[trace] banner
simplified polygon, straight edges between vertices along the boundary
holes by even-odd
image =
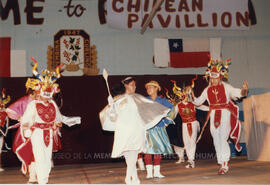
[[[248,0],[164,0],[149,26],[150,29],[174,29],[185,30],[202,29],[206,30],[210,29],[239,30],[247,30],[250,26],[250,17],[249,13]],[[140,29],[149,15],[156,0],[107,0],[107,22],[109,26],[119,29]]]

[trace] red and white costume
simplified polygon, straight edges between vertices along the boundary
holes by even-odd
[[[29,169],[30,173],[29,182],[35,179],[35,175],[37,176],[37,180],[39,184],[44,184],[48,182],[49,175],[51,168],[51,161],[53,148],[58,149],[61,145],[60,140],[57,133],[58,132],[57,127],[61,125],[62,116],[59,111],[58,107],[52,99],[53,95],[59,91],[58,84],[54,83],[60,76],[60,67],[62,66],[57,66],[56,73],[47,70],[43,70],[41,76],[36,70],[38,63],[32,56],[31,59],[35,64],[32,69],[33,73],[37,79],[28,79],[26,83],[26,87],[32,89],[41,96],[38,100],[34,100],[28,103],[27,107],[20,120],[20,134],[24,137],[16,137],[19,139],[14,142],[16,146],[15,151],[23,166],[22,170],[25,174]]]
[[[23,116],[21,118],[21,126],[29,128],[23,131],[24,139],[25,139],[24,144],[20,146],[17,150],[17,154],[21,161],[27,166],[33,161],[34,162],[38,183],[43,184],[47,183],[49,175],[51,168],[51,161],[53,146],[53,140],[55,124],[61,122],[61,115],[57,106],[53,100],[49,100],[46,104],[42,101],[38,100],[32,100],[28,105]]]
[[[183,139],[187,156],[190,163],[192,163],[193,162],[195,158],[196,146],[197,133],[199,132],[200,128],[199,122],[196,119],[196,113],[195,106],[192,102],[182,101],[177,105],[179,113],[182,119],[182,131]]]
[[[210,131],[213,138],[215,149],[216,151],[218,164],[223,164],[228,162],[230,158],[230,149],[229,145],[227,141],[230,137],[234,140],[236,149],[240,152],[241,148],[238,142],[240,137],[241,126],[240,122],[238,118],[238,107],[230,100],[234,99],[232,100],[242,97],[241,93],[241,89],[232,87],[232,86],[222,81],[219,85],[213,86],[210,85],[206,87],[199,98],[195,98],[194,105],[200,105],[207,100],[209,104],[210,124]]]

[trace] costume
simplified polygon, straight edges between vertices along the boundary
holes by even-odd
[[[176,112],[178,112],[181,118],[182,126],[182,133],[184,145],[188,159],[188,165],[186,165],[186,168],[194,168],[195,166],[195,161],[194,163],[195,157],[196,147],[197,133],[199,132],[200,128],[200,124],[197,120],[196,115],[196,108],[200,109],[204,109],[208,110],[208,107],[204,106],[200,107],[195,107],[195,106],[192,102],[192,88],[194,88],[194,82],[197,78],[197,75],[196,77],[192,79],[192,85],[190,86],[185,87],[185,86],[181,88],[176,85],[176,81],[171,81],[174,83],[173,90],[174,94],[175,94],[173,99],[172,97],[168,95],[167,91],[167,95],[174,104],[176,104]],[[184,154],[184,151],[180,150],[175,150],[176,152],[179,156],[179,161],[176,163],[180,163],[182,159]],[[178,154],[180,154],[181,151],[182,156]]]
[[[146,153],[149,154],[171,154],[173,153],[169,140],[165,127],[167,125],[173,123],[173,121],[168,119],[169,118],[163,118],[157,125],[147,131],[147,138],[146,147],[147,145]],[[173,109],[173,105],[171,103],[170,104],[166,98],[161,98],[159,95],[154,101],[159,103],[162,105],[171,109]],[[151,100],[152,99],[148,96],[147,98]]]
[[[24,145],[16,151],[18,156],[24,164],[28,165],[35,160],[35,167],[37,175],[37,179],[39,183],[43,184],[48,182],[48,179],[51,168],[51,159],[53,147],[53,136],[56,136],[52,133],[55,129],[55,123],[61,123],[61,115],[57,106],[52,99],[46,102],[38,100],[34,100],[29,103],[25,112],[21,119],[21,123],[22,127],[26,127],[23,133],[25,138]]]
[[[178,155],[179,159],[176,163],[180,163],[185,161],[184,158],[184,150],[186,150],[186,153],[188,157],[188,164],[185,168],[193,168],[195,167],[194,158],[195,160],[196,144],[197,133],[200,129],[200,125],[196,118],[196,112],[195,107],[193,103],[191,103],[192,99],[191,91],[186,87],[181,88],[177,86],[176,81],[172,80],[170,81],[174,84],[172,89],[174,94],[173,96],[169,94],[168,90],[166,88],[166,95],[169,99],[171,103],[175,104],[175,112],[180,114],[181,120],[182,121],[178,121],[181,126],[179,130],[177,135],[180,135],[179,132],[181,132],[181,137],[180,139],[178,136],[179,141],[178,142],[183,140],[184,146],[185,147],[182,147],[174,146],[175,153]],[[197,78],[197,75],[196,77],[192,79],[192,84],[190,88],[194,88],[194,82]]]
[[[161,154],[172,154],[173,152],[168,136],[166,130],[165,126],[170,125],[168,124],[174,123],[173,120],[169,120],[168,118],[163,118],[157,125],[147,131],[146,150],[144,157],[145,162],[147,171],[147,178],[153,178],[153,174],[152,172],[154,168],[154,177],[161,178],[165,177],[160,173],[160,170]],[[156,102],[166,107],[170,108],[170,110],[173,109],[173,105],[165,98],[163,98],[157,95],[157,92],[161,90],[161,88],[157,81],[149,81],[145,86],[149,95],[147,98]],[[156,99],[151,99],[154,98]]]
[[[115,131],[114,142],[113,146],[112,157],[121,157],[123,151],[132,150],[137,150],[140,152],[145,152],[146,148],[145,149],[146,130],[156,125],[162,118],[166,116],[169,111],[169,109],[138,94],[135,93],[131,95],[125,94],[116,98],[114,104],[117,115],[117,119],[112,122],[110,113],[111,109],[107,106],[105,109],[100,112],[100,118],[102,125],[102,129],[110,131]],[[138,130],[135,133],[134,130]]]
[[[58,86],[55,82],[60,76],[59,68],[56,69],[57,73],[46,70],[42,71],[44,76],[41,75],[36,71],[37,63],[34,59],[32,59],[35,63],[32,71],[37,79],[28,79],[25,87],[29,87],[39,94],[39,98],[32,100],[25,97],[20,101],[11,106],[11,116],[16,117],[16,110],[18,118],[22,112],[24,114],[20,117],[19,130],[16,139],[14,140],[13,149],[22,163],[22,170],[24,174],[30,170],[29,179],[29,183],[36,178],[38,183],[43,184],[47,183],[51,167],[51,159],[53,148],[58,149],[61,145],[59,137],[57,133],[62,119],[61,115],[57,106],[52,99],[53,94],[59,91]],[[26,107],[24,112],[25,105]]]
[[[227,173],[228,169],[228,162],[230,158],[230,149],[229,145],[227,141],[230,137],[234,140],[236,149],[239,151],[242,149],[238,142],[240,137],[241,126],[240,122],[238,118],[238,107],[231,101],[241,97],[242,97],[241,89],[235,88],[227,83],[220,81],[219,85],[213,85],[209,82],[209,86],[205,88],[200,96],[194,100],[194,105],[200,105],[207,100],[209,105],[210,125],[210,130],[213,140],[217,156],[217,162],[222,166],[217,174],[223,174]],[[214,79],[219,78],[221,79],[227,76],[228,61],[216,61],[210,60],[208,69],[206,72],[206,76],[209,76]]]
[[[126,183],[130,183],[130,176],[134,184],[139,182],[136,169],[136,164],[138,153],[146,151],[146,130],[156,125],[162,118],[166,116],[169,111],[169,109],[165,107],[138,94],[134,93],[135,94],[126,94],[116,97],[113,104],[104,108],[100,113],[100,119],[103,129],[110,131],[115,131],[112,155],[110,155],[114,158],[124,156],[127,162],[127,166]]]
[[[193,168],[195,167],[194,158],[195,160],[196,144],[197,134],[200,129],[200,125],[196,118],[196,112],[195,105],[191,102],[186,101],[182,101],[177,105],[179,112],[179,113],[182,119],[182,123],[183,129],[182,129],[184,145],[188,159],[188,163],[190,163],[185,167],[188,168]]]
[[[6,111],[5,106],[10,100],[10,96],[6,96],[5,93],[5,89],[3,89],[2,92],[2,96],[0,98],[0,164],[1,165],[2,164],[1,159],[2,148],[5,144],[5,140],[4,140],[7,135],[8,131],[9,124],[9,120]],[[3,169],[0,167],[0,171],[3,171]]]

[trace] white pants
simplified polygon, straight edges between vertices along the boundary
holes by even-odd
[[[199,132],[200,128],[199,122],[197,121],[193,121],[192,123],[191,121],[192,127],[192,134],[190,137],[188,130],[187,123],[183,123],[183,125],[182,132],[184,145],[189,162],[190,161],[194,161],[195,158],[196,146],[197,133]]]
[[[2,147],[4,143],[4,136],[0,136],[0,155],[2,152]]]
[[[230,121],[230,117],[231,113],[226,109],[222,109],[222,112],[220,124],[218,128],[215,128],[214,123],[215,114],[215,110],[213,110],[210,114],[210,131],[213,138],[213,140],[216,152],[218,165],[219,164],[221,164],[224,162],[228,162],[230,158],[230,148],[227,140],[228,140],[231,128]]]
[[[41,129],[36,128],[33,132],[31,138],[32,146],[33,148],[33,152],[35,160],[35,168],[37,176],[38,183],[41,184],[45,184],[48,182],[49,174],[51,170],[52,147],[52,130],[50,130],[50,139],[48,147],[45,145],[43,137],[43,130]]]
[[[29,165],[28,169],[29,167],[29,182],[37,182],[37,178],[36,169],[35,162],[33,162]]]
[[[131,151],[127,151],[123,153],[124,155],[127,166],[126,175],[126,183],[129,183],[133,181],[133,182],[139,180],[138,177],[137,173],[136,164],[138,156],[138,151],[136,150],[129,150]]]

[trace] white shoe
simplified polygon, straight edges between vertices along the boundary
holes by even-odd
[[[29,184],[38,184],[38,182],[36,181],[30,181],[30,180],[26,183]]]
[[[227,173],[228,173],[228,169],[223,168],[221,167],[218,171],[218,175],[223,175]]]
[[[139,158],[137,161],[139,168],[139,170],[145,170],[145,168],[144,163],[142,158]]]
[[[132,179],[131,183],[134,184],[140,184],[140,181],[137,177],[136,179]]]
[[[160,173],[160,165],[154,165],[154,177],[159,178],[164,178],[165,176]]]
[[[219,175],[223,175],[227,173],[228,173],[229,168],[228,163],[229,162],[222,162],[221,166],[218,172]]]
[[[195,162],[193,161],[188,161],[188,164],[184,167],[189,168],[195,168]]]
[[[147,174],[146,178],[149,179],[149,178],[153,178],[153,165],[146,165]]]
[[[4,169],[0,167],[0,172],[4,171]]]
[[[125,182],[127,185],[132,184],[131,179],[129,178],[125,178]]]
[[[178,158],[180,159],[175,163],[178,164],[185,162],[186,161],[182,158]]]

